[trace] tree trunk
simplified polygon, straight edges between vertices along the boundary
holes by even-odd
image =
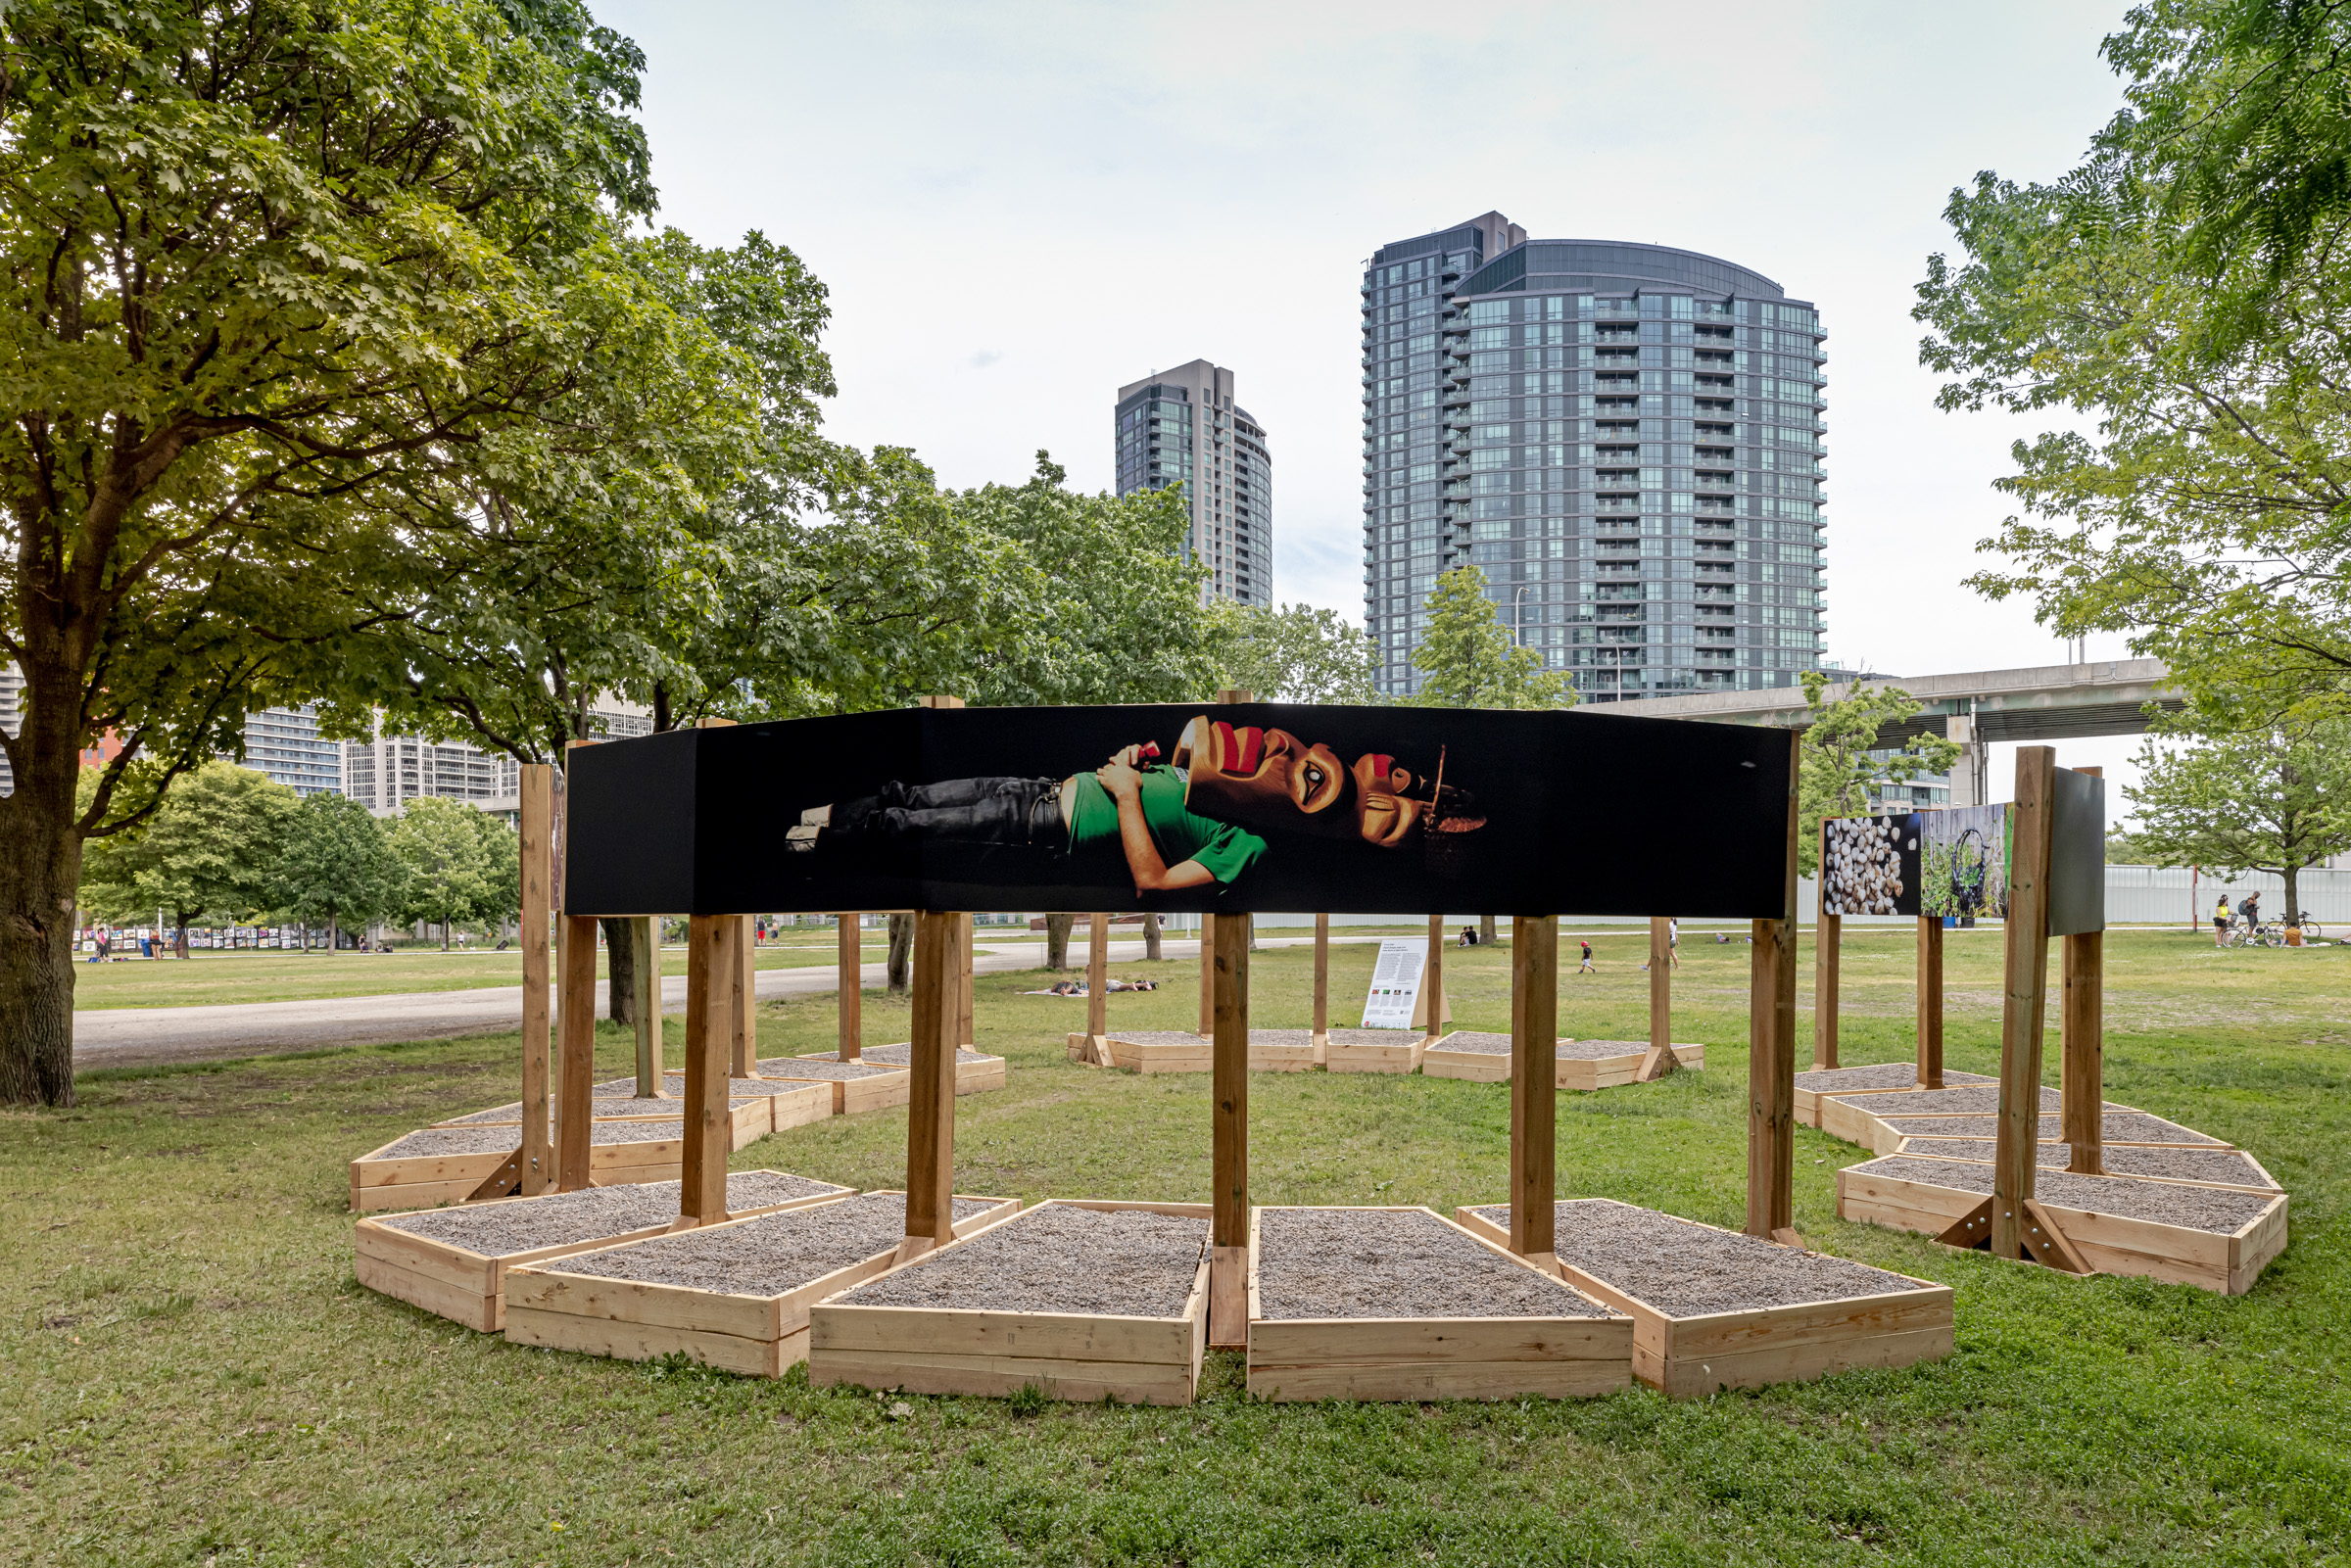
[[[189,958],[188,929],[184,917],[175,924],[174,954],[176,959],[183,961]]]
[[[328,931],[329,939],[326,950],[329,957],[339,954],[339,921],[336,916],[330,915]]]
[[[605,918],[599,921],[604,936],[608,970],[607,1005],[609,1019],[614,1022],[635,1025],[635,952],[627,919]]]
[[[1481,945],[1493,945],[1497,940],[1497,919],[1494,915],[1488,914],[1480,917],[1479,939]]]
[[[38,678],[26,671],[31,698],[23,710],[13,794],[0,799],[0,1103],[72,1107],[75,1102],[72,1069],[73,971],[71,922],[80,879],[82,841],[74,823],[79,742],[68,724],[50,719],[57,706],[40,698]]]
[[[914,920],[911,915],[894,913],[888,916],[888,942],[887,964],[888,992],[896,995],[908,994],[910,987],[910,966],[914,934]]]
[[[451,940],[451,921],[445,917],[440,923],[441,948],[445,953],[450,950]]]
[[[1068,948],[1075,916],[1069,913],[1046,915],[1045,968],[1058,972],[1067,968]]]
[[[1152,913],[1143,916],[1143,932],[1146,961],[1159,961],[1162,957],[1162,938],[1161,918],[1158,914]]]
[[[2301,866],[2289,859],[2280,867],[2283,885],[2283,907],[2281,924],[2299,926],[2301,910],[2298,894],[2298,874]]]

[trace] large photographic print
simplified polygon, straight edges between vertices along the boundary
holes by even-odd
[[[1820,883],[1821,909],[1831,915],[1919,915],[1922,813],[1912,812],[1856,818],[1824,820]]]
[[[1578,713],[1252,704],[910,710],[688,732],[585,747],[572,753],[567,855],[574,913],[808,911],[877,908],[1548,913],[1776,916],[1784,873],[1788,737],[1770,731]],[[1646,836],[1621,826],[1624,801],[1676,831]]]
[[[2010,809],[2005,803],[1985,806],[1943,808],[1922,813],[1920,914],[1963,920],[2006,918],[2010,853]]]

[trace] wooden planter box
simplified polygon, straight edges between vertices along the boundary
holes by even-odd
[[[1807,1380],[1861,1367],[1896,1367],[1949,1355],[1954,1348],[1953,1292],[1949,1287],[1918,1280],[1923,1289],[1826,1299],[1776,1307],[1676,1317],[1611,1282],[1561,1261],[1561,1275],[1583,1293],[1629,1315],[1634,1321],[1632,1375],[1675,1399],[1703,1397],[1724,1390]],[[1457,1210],[1457,1219],[1475,1234],[1507,1249],[1508,1228],[1467,1208]],[[1720,1228],[1667,1215],[1677,1222],[1719,1232]]]
[[[1208,1072],[1212,1070],[1212,1043],[1208,1037],[1187,1031],[1166,1030],[1132,1030],[1105,1035],[1113,1069],[1143,1074],[1181,1072]]]
[[[2193,1285],[2229,1295],[2244,1294],[2287,1242],[2287,1197],[2282,1191],[2268,1200],[2260,1212],[2231,1234],[2074,1208],[2041,1199],[2038,1200],[2090,1266],[2100,1271]],[[1888,1173],[1876,1160],[1838,1171],[1839,1217],[1938,1236],[1989,1197],[1989,1167],[1952,1164],[1954,1169],[1987,1172],[1981,1186],[1946,1186]],[[2102,1177],[2079,1180],[2129,1183],[2139,1178]]]
[[[1318,1041],[1310,1029],[1251,1029],[1249,1039],[1248,1064],[1250,1070],[1287,1072],[1312,1070],[1323,1067],[1328,1035]]]
[[[438,1204],[462,1202],[520,1149],[519,1128],[513,1146],[481,1153],[397,1156],[386,1153],[400,1142],[399,1138],[350,1163],[351,1209],[362,1212],[433,1207]],[[593,1143],[590,1152],[590,1181],[594,1186],[673,1179],[681,1174],[685,1144],[682,1120],[673,1136],[629,1142]],[[772,1130],[772,1111],[768,1101],[751,1101],[733,1117],[729,1155]],[[599,1127],[641,1127],[656,1123],[636,1120],[595,1123]]]
[[[1817,1127],[1830,1135],[1879,1153],[1892,1151],[1901,1136],[1885,1124],[1884,1117],[1997,1115],[1997,1081],[1989,1084],[1953,1085],[1942,1091],[1902,1090],[1880,1092],[1845,1092],[1816,1096]],[[2060,1113],[2060,1091],[2043,1085],[2040,1092],[2039,1117],[2044,1126],[2053,1125]],[[1953,1109],[1954,1095],[1964,1093],[1983,1104],[1977,1108]],[[2128,1109],[2109,1105],[2106,1110]]]
[[[959,1050],[956,1071],[958,1097],[1005,1088],[1008,1079],[1006,1058],[973,1051],[969,1046]],[[911,1046],[902,1042],[865,1049],[859,1060],[878,1066],[911,1068]],[[838,1061],[837,1053],[815,1053],[801,1060]],[[789,1073],[789,1063],[777,1065],[778,1070]]]
[[[813,1308],[808,1376],[815,1386],[840,1384],[929,1394],[1010,1396],[1032,1385],[1057,1401],[1186,1405],[1193,1402],[1208,1327],[1209,1259],[1205,1249],[1182,1312],[1166,1318],[1120,1314],[930,1308],[854,1305],[833,1300]],[[1027,1212],[1031,1215],[1055,1206],[1109,1212],[1140,1210],[1208,1220],[1208,1205],[1055,1199]],[[920,1268],[953,1253],[951,1245],[906,1265]]]
[[[815,1086],[824,1090],[827,1116],[851,1115],[909,1103],[911,1090],[911,1069],[882,1067],[886,1069],[866,1076],[841,1079],[818,1078],[791,1079],[789,1075],[796,1060],[832,1060],[823,1057],[804,1059],[777,1059],[760,1062],[762,1076]]]
[[[1263,1208],[1253,1211],[1249,1252],[1247,1387],[1252,1397],[1282,1402],[1333,1400],[1381,1402],[1589,1397],[1627,1387],[1631,1379],[1634,1324],[1629,1317],[1451,1317],[1268,1319],[1261,1314],[1259,1222]],[[1515,1265],[1557,1279],[1473,1230],[1422,1210]],[[1392,1211],[1416,1206],[1377,1206]]]
[[[592,1101],[592,1119],[599,1122],[617,1121],[677,1120],[682,1115],[680,1098],[643,1099],[632,1097],[601,1097]],[[775,1130],[779,1117],[804,1118],[805,1104],[813,1098],[800,1093],[796,1081],[781,1084],[787,1095],[735,1095],[730,1098],[730,1111],[736,1117],[757,1119],[759,1108],[766,1108],[770,1125],[762,1131]],[[507,1116],[478,1113],[430,1124],[435,1128],[469,1126],[520,1126],[522,1107],[518,1104],[493,1109]],[[790,1106],[777,1105],[778,1098],[791,1098]],[[797,1119],[784,1119],[782,1125],[797,1125]]]
[[[1414,1029],[1374,1029],[1354,1028],[1329,1030],[1324,1065],[1328,1072],[1410,1073],[1419,1066],[1426,1043],[1424,1035]]]
[[[1852,1096],[1879,1093],[1907,1093],[1916,1089],[1914,1063],[1859,1065],[1839,1069],[1814,1069],[1798,1072],[1795,1082],[1795,1116],[1799,1124],[1820,1127],[1819,1100],[1831,1095]],[[1848,1083],[1856,1075],[1874,1073],[1881,1067],[1907,1067],[1912,1077],[1909,1082],[1885,1088],[1862,1086],[1846,1087],[1835,1081],[1844,1077]],[[1994,1077],[1946,1069],[1943,1074],[1946,1088],[1997,1083]]]
[[[665,1233],[672,1227],[667,1222],[598,1238],[500,1255],[479,1254],[455,1244],[403,1231],[372,1217],[361,1217],[355,1228],[356,1274],[360,1284],[478,1331],[495,1332],[504,1326],[504,1280],[506,1267],[533,1264]],[[854,1195],[854,1188],[840,1188],[744,1211],[744,1215],[781,1212]],[[540,1196],[487,1201],[469,1210],[543,1202]]]
[[[1509,1082],[1511,1069],[1509,1050],[1482,1051],[1452,1044],[1469,1033],[1482,1040],[1508,1040],[1507,1036],[1470,1031],[1455,1031],[1425,1050],[1420,1061],[1423,1075],[1485,1082]],[[1634,1042],[1602,1042],[1625,1045],[1627,1049],[1593,1058],[1561,1054],[1556,1057],[1555,1087],[1561,1090],[1592,1091],[1635,1082],[1648,1047]],[[1678,1044],[1672,1046],[1677,1062],[1687,1069],[1703,1069],[1704,1046]],[[1579,1043],[1563,1036],[1559,1043],[1562,1053]]]
[[[648,1360],[679,1352],[719,1369],[774,1378],[808,1356],[810,1308],[819,1301],[891,1268],[898,1251],[895,1243],[860,1260],[773,1296],[753,1296],[576,1273],[541,1266],[516,1267],[506,1274],[504,1333],[509,1342],[633,1360]],[[990,1199],[990,1208],[954,1225],[958,1238],[1011,1217],[1020,1209],[1018,1199]],[[732,1226],[759,1216],[725,1220]]]

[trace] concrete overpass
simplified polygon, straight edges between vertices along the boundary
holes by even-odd
[[[1857,684],[1870,689],[1899,688],[1924,706],[1906,726],[1887,726],[1880,736],[1895,745],[1922,732],[1961,742],[1966,753],[1952,774],[1952,804],[1983,802],[1985,745],[1998,741],[2039,742],[2065,738],[2139,734],[2147,729],[2147,706],[2177,711],[2184,699],[2163,688],[2168,668],[2160,659],[2142,658],[1914,678],[1874,678]],[[1641,716],[1805,728],[1809,713],[1800,686],[1754,690],[1709,691],[1607,704],[1607,712]],[[1831,699],[1851,693],[1855,683],[1841,683],[1827,689]]]

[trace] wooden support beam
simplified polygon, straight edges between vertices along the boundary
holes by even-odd
[[[1515,917],[1512,922],[1511,1127],[1511,1249],[1518,1255],[1556,1265],[1555,1244],[1558,998],[1557,972],[1558,922],[1555,917]]]
[[[1671,964],[1672,956],[1670,920],[1664,917],[1652,917],[1650,926],[1649,991],[1649,1019],[1648,1047],[1635,1081],[1654,1081],[1674,1071],[1679,1064],[1671,1049],[1672,1011],[1671,988]]]
[[[1103,1060],[1106,1049],[1108,977],[1107,968],[1110,933],[1110,914],[1102,912],[1091,914],[1087,967],[1087,1032],[1090,1052],[1097,1061]]]
[[[1212,1023],[1212,1255],[1209,1344],[1223,1347],[1246,1347],[1248,1322],[1246,1291],[1249,1228],[1247,1116],[1249,1079],[1249,950],[1251,916],[1236,914],[1218,918],[1213,954],[1214,1009]]]
[[[590,1142],[593,1120],[598,966],[598,923],[593,917],[558,916],[557,927],[563,948],[562,986],[558,1009],[559,1062],[557,1135],[557,1189],[566,1192],[585,1190],[590,1184]]]
[[[1214,1026],[1214,935],[1216,916],[1204,913],[1200,917],[1200,987],[1198,1032],[1204,1036],[1212,1035]]]
[[[1995,1139],[1991,1245],[1993,1255],[2014,1259],[2024,1255],[2025,1203],[2036,1196],[2038,1123],[2047,981],[2047,881],[2050,868],[2055,762],[2051,746],[2021,746],[2017,753],[2010,840],[2012,845],[2005,936],[2000,1075]]]
[[[733,1142],[729,1075],[735,967],[734,938],[741,927],[732,916],[693,916],[689,920],[685,1061],[684,1144],[680,1196],[682,1224],[713,1224],[725,1219],[727,1167]]]
[[[956,1039],[959,1047],[968,1048],[976,1044],[975,1023],[975,936],[971,917],[967,914],[960,918],[958,1005]]]
[[[837,996],[838,1016],[837,1054],[842,1062],[861,1059],[862,1023],[862,927],[860,912],[837,914]]]
[[[956,1075],[957,973],[961,927],[969,915],[918,911],[913,954],[910,1084],[905,1236],[899,1255],[901,1261],[952,1240],[953,1152]]]
[[[1813,1051],[1811,1065],[1815,1069],[1839,1068],[1840,974],[1842,916],[1823,907],[1816,914]],[[1825,884],[1819,903],[1826,905]]]
[[[1443,913],[1429,915],[1424,967],[1418,997],[1418,1006],[1425,1022],[1423,1037],[1414,1046],[1413,1069],[1416,1070],[1427,1048],[1445,1033],[1446,1004],[1443,974],[1443,965],[1446,940]]]
[[[1943,1088],[1943,918],[1940,914],[1918,916],[1918,1086],[1923,1089]]]
[[[519,1191],[532,1197],[550,1189],[554,1176],[553,1153],[550,1139],[551,969],[552,765],[529,764],[520,767],[519,832],[520,886],[519,891],[523,1007],[522,1043],[522,1167]]]
[[[755,1027],[755,965],[754,917],[737,917],[738,928],[733,939],[733,956],[730,1037],[730,1067],[735,1077],[758,1077]]]
[[[636,1053],[637,1096],[647,1098],[666,1098],[660,982],[661,950],[658,937],[659,916],[633,917],[626,923],[631,946],[633,982],[632,993]]]
[[[1312,1035],[1315,1059],[1317,1065],[1326,1065],[1328,1045],[1329,917],[1326,912],[1316,915],[1313,982],[1313,1013]]]
[[[1747,1233],[1801,1247],[1794,1227],[1792,1195],[1795,1058],[1796,895],[1798,857],[1799,756],[1796,736],[1788,736],[1784,871],[1781,917],[1751,923],[1750,1105]]]
[[[2103,931],[2070,934],[2062,938],[2061,1065],[2061,1123],[2063,1139],[2069,1146],[2069,1171],[2102,1175],[2102,1031]],[[2089,777],[2102,777],[2102,768],[2092,767],[2076,770]]]

